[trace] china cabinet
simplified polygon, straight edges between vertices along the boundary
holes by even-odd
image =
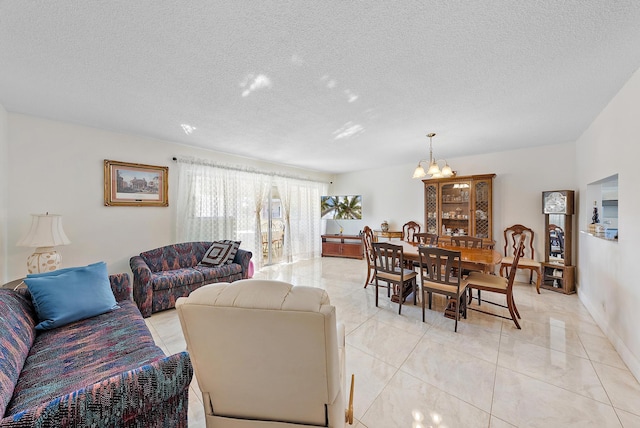
[[[547,289],[568,294],[575,292],[575,266],[572,266],[572,256],[574,200],[574,190],[560,190],[558,191],[546,191],[542,193],[543,214],[545,215],[545,260],[542,264],[542,278],[541,287]]]
[[[482,175],[460,176],[448,178],[428,179],[423,180],[424,186],[424,221],[426,232],[439,234],[441,240],[446,240],[453,236],[470,236],[483,238],[493,244],[492,217],[492,191],[494,174],[486,174]]]

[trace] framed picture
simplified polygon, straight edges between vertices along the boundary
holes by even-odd
[[[159,206],[164,207],[168,206],[168,166],[157,166],[108,160],[104,160],[104,206]]]

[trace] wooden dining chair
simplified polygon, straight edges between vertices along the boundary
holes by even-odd
[[[410,242],[414,242],[414,234],[416,233],[420,233],[421,229],[421,227],[418,223],[413,221],[409,221],[403,225],[403,230],[402,228],[403,235],[402,239],[405,241]]]
[[[504,294],[506,299],[506,305],[501,304],[486,300],[482,300],[478,292],[478,303],[483,302],[506,308],[510,311],[511,318],[490,312],[485,311],[469,305],[469,309],[506,319],[512,320],[518,329],[521,329],[517,318],[521,318],[516,306],[513,295],[513,285],[519,260],[524,250],[526,236],[522,235],[518,242],[508,277],[498,276],[474,271],[469,274],[466,279],[469,290],[476,289],[502,294]]]
[[[380,281],[388,283],[386,286],[389,297],[393,286],[394,294],[398,296],[399,309],[398,313],[401,314],[402,302],[413,292],[414,300],[414,305],[417,303],[416,282],[417,273],[410,269],[406,269],[404,260],[403,247],[399,245],[395,245],[387,242],[381,243],[373,243],[375,272],[374,277],[376,289],[375,302],[377,308],[378,304],[378,289],[385,286],[379,284]]]
[[[534,239],[534,230],[520,224],[516,224],[505,229],[504,234],[505,243],[504,250],[505,255],[502,259],[500,269],[500,276],[508,275],[519,246],[520,238],[524,236],[524,245],[519,256],[519,261],[517,265],[517,269],[525,269],[530,271],[529,283],[532,283],[533,277],[533,273],[536,272],[536,289],[538,294],[540,294],[540,287],[542,272],[541,262],[535,260],[535,255],[533,243]]]
[[[417,242],[418,244],[434,246],[437,246],[438,244],[439,235],[431,233],[414,233],[413,238],[414,238],[413,242]]]
[[[454,331],[457,332],[457,327],[461,311],[465,319],[467,317],[466,306],[466,294],[467,281],[462,279],[460,275],[454,275],[453,272],[461,272],[461,252],[434,247],[419,247],[420,284],[422,304],[422,321],[425,322],[425,293],[427,294],[429,310],[432,306],[432,294],[435,293],[447,296],[450,302],[456,302],[452,305],[455,322]]]
[[[475,248],[483,248],[483,240],[484,239],[470,236],[452,236],[451,239],[452,245],[456,247]],[[467,269],[462,270],[462,275],[464,276],[468,275],[471,271]]]
[[[365,281],[364,288],[366,288],[374,279],[375,272],[374,253],[373,245],[374,239],[373,231],[369,226],[365,226],[363,230],[363,239],[365,255],[365,258],[367,262],[367,276]]]
[[[433,246],[438,246],[439,235],[431,233],[416,233],[412,236],[414,237],[414,242],[416,242],[420,245]],[[416,260],[412,262],[412,264],[407,266],[407,268],[419,268],[419,260]]]
[[[483,240],[484,239],[470,236],[455,236],[451,237],[452,246],[471,248],[483,248]]]

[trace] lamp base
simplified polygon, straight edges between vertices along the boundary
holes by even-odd
[[[38,247],[27,259],[28,274],[47,272],[57,270],[61,265],[61,255],[55,251],[55,247]]]

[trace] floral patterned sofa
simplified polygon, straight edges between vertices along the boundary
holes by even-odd
[[[193,370],[187,351],[167,356],[154,343],[152,336],[134,303],[130,300],[131,290],[128,273],[108,277],[119,308],[105,313],[44,331],[36,330],[38,318],[28,289],[0,289],[0,420],[0,427],[77,427],[92,426],[145,427],[187,427],[188,392]]]
[[[209,241],[199,241],[169,245],[144,252],[130,259],[130,266],[133,273],[133,298],[144,318],[148,317],[153,313],[175,307],[175,302],[179,297],[188,296],[190,292],[206,284],[218,282],[231,282],[249,277],[249,269],[252,253],[246,250],[238,249],[232,263],[215,267],[211,267],[199,265],[208,249],[214,243]]]

